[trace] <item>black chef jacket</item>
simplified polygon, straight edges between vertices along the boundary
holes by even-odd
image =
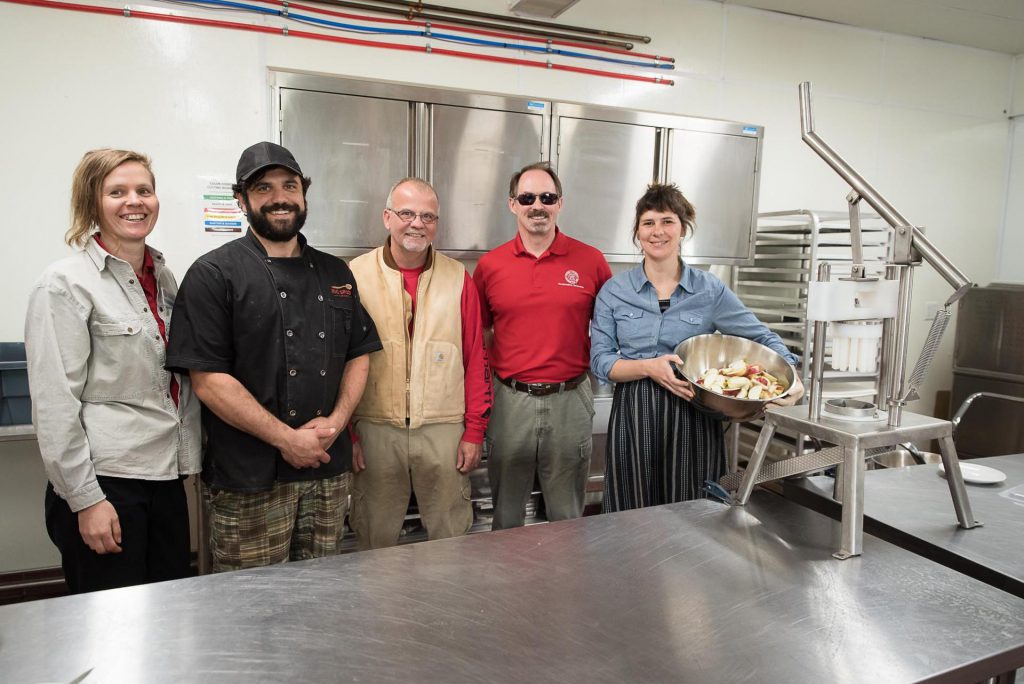
[[[301,256],[291,258],[271,258],[251,230],[246,235],[204,255],[191,266],[181,284],[174,303],[166,366],[177,373],[192,370],[227,373],[235,377],[266,410],[294,429],[317,416],[330,414],[335,405],[346,361],[383,348],[372,320],[361,304],[352,272],[341,259],[309,247],[300,233]],[[235,491],[266,491],[277,481],[311,480],[334,476],[351,469],[351,442],[346,429],[328,450],[332,460],[318,468],[295,469],[285,461],[276,448],[228,424],[204,405],[203,420],[207,438],[202,477],[211,488]]]

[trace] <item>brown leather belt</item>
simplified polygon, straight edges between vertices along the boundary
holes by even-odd
[[[511,388],[515,391],[525,393],[532,396],[545,396],[571,390],[577,387],[583,382],[588,380],[588,375],[584,372],[581,376],[561,383],[525,383],[512,379],[508,379],[495,375],[501,383]]]

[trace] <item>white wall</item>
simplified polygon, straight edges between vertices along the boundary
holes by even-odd
[[[1002,229],[999,247],[999,263],[996,281],[1024,283],[1024,261],[1021,257],[1024,253],[1024,55],[1018,55],[1014,61],[1013,92],[1010,113],[1012,117],[1010,139],[1008,152],[1009,170],[1005,220]]]
[[[44,492],[47,481],[36,443],[32,441],[0,442],[0,462],[3,468],[3,476],[0,480],[0,573],[60,565],[60,557],[55,547],[49,542],[44,521]]]
[[[977,283],[994,280],[1003,224],[1008,168],[1010,94],[1015,88],[1017,112],[1024,108],[1022,66],[1007,55],[774,14],[705,0],[586,0],[562,15],[563,22],[651,35],[654,41],[640,50],[676,57],[674,88],[543,70],[230,31],[0,4],[0,24],[8,28],[0,45],[0,75],[4,104],[0,109],[0,129],[7,131],[0,181],[5,200],[5,244],[0,253],[0,340],[20,340],[28,288],[45,265],[68,252],[63,244],[71,172],[84,151],[102,145],[146,150],[154,159],[163,214],[151,242],[163,250],[179,278],[196,257],[220,241],[200,234],[196,223],[195,176],[207,174],[231,175],[240,150],[270,136],[268,69],[286,69],[637,108],[744,121],[766,126],[761,193],[761,210],[808,208],[845,210],[845,187],[799,139],[797,82],[814,81],[816,129],[907,217],[928,229],[931,240]],[[946,300],[948,287],[925,266],[917,275],[911,362],[924,339],[926,303]],[[952,333],[950,329],[916,411],[931,412],[935,390],[951,387]],[[505,5],[488,0],[463,0],[452,4],[499,12]],[[259,21],[241,14],[210,14],[233,21]],[[196,12],[153,2],[158,11]],[[571,233],[571,203],[562,218]]]

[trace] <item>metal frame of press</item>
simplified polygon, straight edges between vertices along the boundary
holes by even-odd
[[[863,485],[866,459],[903,442],[926,439],[939,439],[946,476],[959,526],[968,529],[979,525],[972,513],[952,437],[954,426],[952,422],[903,411],[907,401],[916,399],[916,389],[924,377],[949,318],[951,306],[970,289],[972,282],[934,247],[919,228],[913,225],[814,132],[811,104],[811,83],[805,82],[799,85],[802,139],[852,187],[848,196],[853,264],[850,277],[832,283],[829,264],[822,264],[809,291],[808,319],[814,320],[811,384],[807,404],[770,410],[741,481],[738,473],[722,480],[728,490],[738,483],[735,501],[744,506],[756,484],[836,466],[836,498],[842,505],[840,549],[833,556],[842,559],[861,554],[863,533]],[[867,404],[862,411],[848,410],[843,402],[822,414],[825,344],[828,321],[859,320],[878,317],[883,320],[879,403],[887,412]],[[923,260],[933,267],[954,290],[937,316],[908,385],[906,369],[913,270]],[[885,281],[865,277],[861,238],[859,205],[863,199],[895,230]],[[777,428],[786,428],[837,446],[771,464],[761,469],[771,440]],[[838,297],[839,306],[813,307],[814,294]],[[861,299],[878,299],[869,307]]]

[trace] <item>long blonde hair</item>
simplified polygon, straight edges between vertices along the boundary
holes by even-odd
[[[100,197],[104,179],[117,167],[127,162],[138,162],[148,170],[155,190],[155,177],[152,171],[150,157],[136,151],[103,148],[87,152],[78,165],[73,176],[71,196],[71,215],[72,223],[65,236],[65,240],[69,246],[83,246],[100,220]]]

